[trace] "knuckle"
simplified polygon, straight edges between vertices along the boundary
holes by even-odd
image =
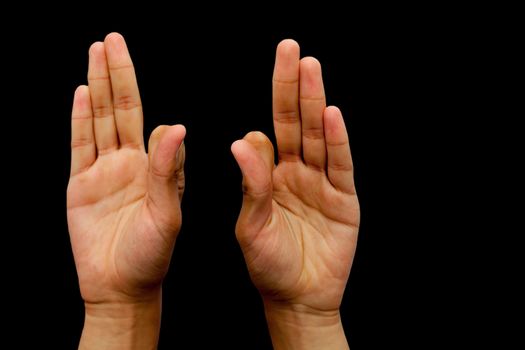
[[[115,100],[115,108],[123,110],[130,110],[136,108],[141,107],[141,104],[134,97],[129,94],[125,94],[123,95],[117,96]]]
[[[285,123],[289,124],[290,123],[294,123],[298,122],[299,119],[298,112],[294,110],[292,111],[284,110],[286,111],[276,111],[274,115],[274,120],[281,123]]]
[[[103,118],[110,117],[113,115],[113,111],[109,106],[101,105],[96,105],[98,106],[93,106],[93,114],[95,118]]]
[[[324,138],[324,132],[322,128],[304,128],[303,131],[303,137],[307,139],[314,140],[323,140]]]
[[[85,137],[81,137],[83,138],[77,138],[71,141],[71,148],[73,149],[88,146],[93,144],[93,140],[89,138]]]

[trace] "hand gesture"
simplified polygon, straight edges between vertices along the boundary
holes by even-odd
[[[75,93],[72,116],[72,150],[71,173],[67,194],[67,210],[70,235],[82,296],[87,306],[108,303],[134,303],[158,294],[162,281],[167,271],[175,241],[181,225],[180,203],[184,188],[183,164],[185,155],[182,143],[185,136],[184,126],[160,126],[151,134],[147,154],[143,139],[143,116],[141,102],[133,65],[124,40],[120,34],[112,33],[107,36],[104,42],[93,43],[89,52],[88,86],[80,86]]]
[[[341,112],[335,107],[326,107],[320,64],[315,58],[307,57],[300,60],[299,45],[291,40],[284,40],[277,48],[273,82],[273,118],[279,159],[278,166],[274,165],[274,151],[271,143],[265,135],[259,132],[252,132],[232,145],[232,151],[242,171],[244,193],[243,204],[236,228],[236,234],[244,255],[252,280],[263,296],[265,304],[313,313],[338,313],[339,307],[349,274],[356,245],[359,222],[359,207],[353,180],[353,170],[348,138]]]

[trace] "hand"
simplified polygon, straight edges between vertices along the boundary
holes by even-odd
[[[175,241],[181,225],[180,203],[184,188],[183,164],[185,155],[182,143],[185,135],[185,129],[182,125],[170,126],[159,126],[151,135],[149,141],[149,154],[145,152],[143,137],[143,118],[140,97],[133,65],[124,40],[120,34],[112,33],[107,36],[104,42],[93,43],[89,52],[88,86],[80,86],[75,93],[72,115],[72,148],[71,175],[67,192],[67,209],[69,230],[82,296],[86,305],[86,313],[101,309],[108,304],[108,309],[123,310],[122,305],[137,305],[152,302],[158,306],[162,281],[167,271]]]
[[[349,274],[356,246],[359,222],[359,205],[354,186],[352,162],[347,134],[341,112],[335,107],[326,107],[320,64],[316,59],[309,57],[300,60],[299,45],[291,40],[284,40],[277,49],[273,81],[273,112],[279,159],[278,166],[274,165],[272,144],[265,135],[259,132],[252,132],[232,145],[232,151],[242,171],[244,192],[243,204],[236,228],[236,234],[244,255],[252,280],[262,294],[267,313],[296,312],[312,315],[333,315],[338,318],[340,304]]]

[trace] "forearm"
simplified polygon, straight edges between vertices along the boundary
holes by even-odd
[[[348,343],[342,325],[339,311],[333,311],[320,313],[309,310],[305,307],[298,305],[292,306],[265,302],[265,312],[272,341],[275,350],[285,349],[292,350],[303,350],[326,349],[337,350],[349,349]]]
[[[157,348],[160,327],[161,311],[161,294],[159,290],[158,295],[147,301],[132,303],[90,304],[86,303],[86,310],[84,326],[79,346],[80,350],[97,349],[143,349],[148,350]]]

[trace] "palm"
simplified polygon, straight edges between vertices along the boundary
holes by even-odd
[[[159,285],[167,270],[176,234],[180,228],[181,219],[178,188],[180,180],[172,181],[159,175],[164,170],[158,169],[159,157],[155,151],[162,147],[164,151],[173,131],[166,127],[159,127],[150,138],[150,155],[146,154],[142,139],[142,114],[132,65],[121,61],[130,59],[121,36],[108,36],[105,44],[97,43],[90,50],[90,87],[80,87],[76,94],[73,113],[72,172],[68,188],[68,221],[72,245],[83,298],[89,302],[100,302],[122,297],[137,297],[146,289]],[[130,94],[126,99],[128,106],[120,105],[115,98],[119,93]],[[131,128],[119,128],[119,118],[124,119]],[[123,68],[117,68],[114,75],[111,67],[120,64]],[[104,95],[104,91],[110,93],[110,84],[114,97]],[[164,134],[164,145],[159,144],[159,140]],[[112,103],[106,107],[101,106],[105,103]],[[104,112],[108,115],[96,114]]]
[[[359,221],[359,207],[351,173],[351,160],[342,118],[333,115],[334,109],[325,107],[320,69],[312,59],[301,60],[301,71],[293,69],[295,63],[299,69],[298,49],[294,54],[292,44],[287,47],[286,42],[278,49],[274,80],[274,118],[280,162],[266,179],[257,174],[273,167],[273,151],[267,139],[259,134],[248,134],[245,139],[248,143],[233,149],[243,171],[246,190],[245,200],[237,228],[237,232],[253,281],[265,297],[275,300],[301,304],[320,310],[338,309],[347,280],[356,244]],[[296,115],[302,117],[294,120],[293,106],[301,108]],[[300,102],[296,100],[299,95],[294,89],[301,90]],[[255,153],[248,160],[249,148]],[[249,179],[252,171],[255,177]],[[255,222],[255,229],[249,226]],[[256,202],[257,210],[252,209]],[[272,186],[265,185],[268,180]]]
[[[165,259],[171,250],[160,240],[150,240],[146,238],[156,234],[149,210],[144,206],[147,189],[148,160],[144,152],[132,150],[120,150],[99,159],[88,172],[72,178],[68,191],[68,215],[72,241],[83,295],[88,299],[98,299],[97,294],[102,298],[115,290],[126,293],[162,279],[162,271],[154,272],[155,261],[149,261],[151,256]],[[160,251],[165,253],[161,256],[153,254]],[[90,290],[90,286],[97,286],[95,290]],[[100,289],[101,284],[108,287]]]

